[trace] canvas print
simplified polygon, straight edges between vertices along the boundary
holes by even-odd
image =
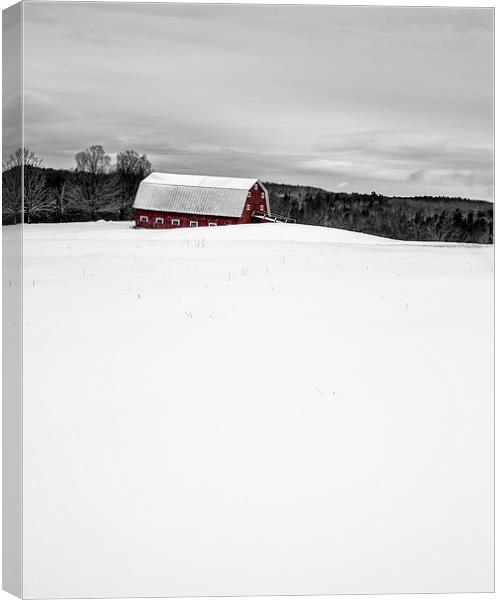
[[[17,3],[3,12],[3,528],[3,588],[21,598],[83,598],[493,592],[493,452],[494,16],[492,8],[42,1]]]

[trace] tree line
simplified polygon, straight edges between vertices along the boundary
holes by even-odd
[[[334,192],[329,192],[318,188],[283,184],[266,183],[273,212],[296,219],[299,223],[339,228],[402,240],[425,241],[438,241],[468,243],[493,243],[493,204],[489,202],[462,198],[424,196],[406,198],[382,196],[374,192],[369,194]]]
[[[24,219],[26,223],[133,219],[132,206],[140,181],[152,172],[152,166],[146,155],[130,150],[119,153],[114,164],[101,145],[93,145],[75,155],[75,166],[72,170],[43,168],[42,159],[28,148],[19,149],[3,163],[3,195],[2,212],[3,224],[21,223],[22,201],[22,169],[24,165]],[[264,183],[269,191],[272,212],[294,218],[298,223],[341,228],[400,240],[493,243],[493,204],[483,201],[435,196],[401,198],[384,196],[374,192],[370,194],[330,192],[314,187],[271,183]]]
[[[75,168],[71,170],[46,169],[42,167],[42,159],[28,148],[19,149],[3,163],[2,182],[3,186],[2,217],[3,224],[13,224],[21,222],[22,204],[21,188],[24,168],[24,223],[78,221],[104,219],[127,220],[132,218],[132,205],[140,181],[152,172],[151,164],[146,155],[142,155],[134,150],[128,150],[117,154],[115,165],[101,145],[93,145],[75,155]]]

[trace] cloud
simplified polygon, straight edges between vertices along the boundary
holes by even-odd
[[[111,155],[131,147],[148,154],[157,169],[255,175],[269,180],[316,185],[334,189],[348,181],[349,189],[393,194],[446,193],[490,194],[493,168],[493,40],[491,11],[468,9],[431,9],[246,5],[208,5],[89,3],[26,3],[25,7],[25,141],[44,157],[47,165],[72,167],[75,153],[93,143],[100,143]],[[441,170],[441,177],[428,175]]]
[[[438,169],[430,170],[423,169],[409,174],[407,178],[407,182],[424,182],[439,185],[453,185],[460,184],[461,186],[470,187],[481,185],[485,186],[492,185],[493,181],[492,175],[487,171],[476,171],[466,170],[468,171],[452,170],[447,171]]]
[[[303,161],[298,164],[299,167],[308,170],[315,170],[325,172],[335,172],[335,171],[348,169],[355,166],[351,161],[341,160],[334,160],[322,158],[315,158],[309,160]]]
[[[409,182],[422,182],[424,179],[425,173],[425,169],[419,169],[421,170],[414,171],[409,174],[407,178],[408,183]]]

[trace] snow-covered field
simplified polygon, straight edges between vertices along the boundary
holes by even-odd
[[[25,597],[146,596],[491,591],[493,586],[492,424],[493,248],[484,246],[404,243],[338,230],[295,225],[257,225],[165,231],[134,230],[129,223],[27,225],[24,238],[24,432],[24,522]]]

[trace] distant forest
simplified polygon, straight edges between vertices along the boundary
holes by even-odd
[[[485,243],[493,243],[493,203],[484,201],[445,197],[388,197],[373,192],[369,194],[334,192],[308,186],[298,186],[265,182],[270,195],[272,213],[294,218],[298,223],[338,228],[403,240]],[[95,220],[133,220],[132,204],[140,181],[153,170],[147,157],[132,150],[119,153],[114,164],[99,144],[75,154],[75,168],[71,170],[44,168],[40,157],[27,148],[20,149],[9,157],[3,165],[2,181],[3,185],[2,220],[4,225],[19,223],[21,219],[21,168],[24,163],[24,219],[25,223],[90,221]]]
[[[461,198],[425,196],[415,197],[388,197],[373,192],[369,194],[333,192],[306,186],[297,186],[264,182],[269,192],[272,212],[294,218],[299,223],[344,229],[401,240],[461,242],[472,243],[493,243],[493,204],[487,201],[473,200]]]

